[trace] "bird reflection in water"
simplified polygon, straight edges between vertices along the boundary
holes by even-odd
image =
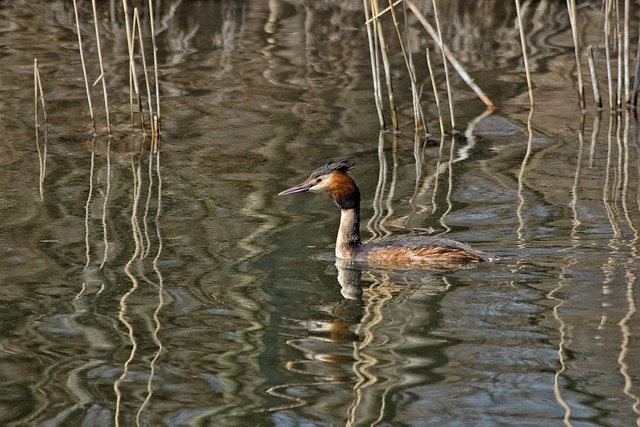
[[[413,312],[416,302],[424,309],[425,298],[429,304],[441,297],[448,287],[446,278],[439,275],[409,275],[405,272],[396,276],[387,271],[355,268],[351,262],[337,259],[335,264],[342,298],[337,298],[335,303],[325,308],[329,318],[309,320],[295,320],[297,326],[303,328],[296,333],[297,337],[288,339],[287,343],[301,352],[305,357],[286,362],[285,367],[291,372],[304,375],[312,381],[302,383],[281,385],[271,388],[270,393],[289,400],[287,404],[277,409],[305,406],[304,412],[313,412],[316,406],[325,408],[318,411],[326,414],[326,408],[331,407],[338,423],[370,425],[383,418],[390,405],[392,392],[409,381],[415,381],[417,375],[406,370],[408,360],[403,354],[414,345],[425,346],[432,340],[427,336],[408,343],[406,338],[411,335],[412,321],[419,316],[421,325],[428,323],[434,314],[430,309],[417,314]],[[413,364],[422,357],[413,355],[411,359]],[[332,267],[327,273],[332,275],[336,274]],[[421,283],[412,281],[421,276]],[[440,342],[435,350],[439,353]],[[425,371],[424,376],[432,375]]]

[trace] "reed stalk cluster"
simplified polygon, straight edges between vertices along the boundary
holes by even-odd
[[[438,0],[431,0],[429,17],[411,0],[363,0],[364,12],[372,68],[374,98],[381,130],[399,132],[399,123],[394,88],[397,83],[392,77],[395,71],[392,66],[394,55],[401,55],[409,79],[412,96],[415,129],[429,135],[428,121],[423,108],[423,86],[418,80],[416,69],[425,66],[431,78],[431,87],[441,131],[445,131],[442,121],[443,111],[436,83],[430,49],[426,50],[426,62],[421,65],[415,63],[411,41],[417,38],[412,36],[417,22],[434,43],[440,56],[451,126],[454,131],[456,127],[455,109],[451,80],[453,69],[490,111],[496,107],[493,102],[473,80],[443,39],[442,23],[438,13]],[[630,0],[618,1],[602,0],[601,15],[600,44],[584,46],[580,34],[585,32],[585,22],[581,22],[579,10],[575,0],[566,0],[566,7],[575,57],[575,71],[579,108],[586,113],[588,106],[585,83],[588,72],[593,93],[595,109],[600,111],[605,108],[603,98],[608,98],[608,108],[612,113],[637,106],[638,90],[640,86],[640,57],[637,57],[632,74],[632,65],[630,25],[631,13]],[[530,27],[532,15],[525,12],[531,8],[531,3],[514,0],[515,4],[522,56],[531,109],[534,105],[535,84],[529,62],[526,29]],[[598,71],[606,68],[606,86],[599,81]],[[390,36],[396,38],[394,46],[400,47],[390,49]],[[608,90],[605,97],[601,92],[603,85]],[[637,42],[640,47],[640,34]]]
[[[138,122],[143,135],[160,136],[161,113],[157,50],[154,23],[153,0],[148,0],[148,28],[144,27],[138,7],[130,10],[129,0],[122,0],[122,9],[127,45],[129,85],[129,108],[132,130],[135,130]],[[98,63],[99,75],[95,78],[90,77],[91,59],[85,58],[85,51],[90,49],[83,43],[83,38],[89,35],[83,33],[81,24],[89,19],[81,16],[77,0],[73,0],[74,12],[79,54],[88,110],[94,135],[98,134],[96,111],[92,98],[96,95],[96,87],[100,88],[104,111],[105,128],[108,135],[113,134],[108,82],[109,77],[105,71],[105,63],[100,35],[100,18],[96,0],[91,0],[95,47],[96,57],[92,59]],[[38,116],[38,99],[44,100],[36,58],[34,62],[36,89],[36,121]],[[152,58],[147,59],[148,46],[144,45],[151,39]]]

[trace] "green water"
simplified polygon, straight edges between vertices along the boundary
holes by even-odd
[[[129,119],[128,56],[120,2],[99,3],[100,29],[114,132],[108,139],[99,82],[92,89],[98,136],[92,137],[71,2],[0,2],[2,47],[0,122],[4,137],[0,159],[0,386],[1,425],[419,426],[516,425],[624,426],[639,424],[638,313],[639,149],[635,116],[597,114],[590,100],[586,115],[579,112],[570,28],[564,5],[541,0],[525,9],[536,106],[528,131],[529,102],[513,5],[494,1],[439,3],[444,41],[498,108],[492,115],[458,77],[452,77],[457,128],[467,139],[440,138],[423,48],[431,47],[443,103],[444,78],[435,46],[413,20],[414,51],[431,138],[414,137],[411,99],[401,57],[393,56],[401,134],[380,133],[371,86],[370,65],[362,7],[358,2],[154,2],[154,19],[157,30],[162,132],[157,151]],[[340,269],[331,259],[339,214],[327,196],[307,194],[283,198],[276,193],[300,181],[328,159],[349,157],[357,163],[352,173],[362,191],[362,236],[444,234],[501,257],[500,261],[460,270],[402,272]],[[90,2],[79,7],[90,85],[99,78]],[[586,1],[579,10],[585,43],[599,43],[600,4]],[[37,57],[48,113],[36,139],[33,100],[33,60]],[[139,4],[143,25],[148,25],[148,5]]]

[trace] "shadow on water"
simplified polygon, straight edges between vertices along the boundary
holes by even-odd
[[[461,82],[454,82],[458,132],[434,136],[406,133],[413,116],[410,95],[397,93],[402,134],[379,133],[371,94],[370,67],[360,2],[159,2],[154,9],[163,107],[162,139],[149,138],[130,122],[125,27],[116,2],[105,2],[98,13],[106,65],[104,77],[111,89],[113,136],[91,135],[79,62],[73,8],[63,1],[0,3],[0,38],[5,50],[0,125],[6,137],[0,162],[0,386],[0,418],[2,425],[354,425],[631,425],[640,423],[637,292],[640,170],[637,117],[631,112],[605,114],[575,109],[574,61],[564,4],[540,0],[526,9],[537,106],[529,111],[513,5],[487,0],[475,3],[441,2],[442,37],[500,109],[490,115]],[[339,216],[326,196],[282,200],[276,194],[331,158],[354,158],[353,174],[361,189],[363,237],[374,239],[391,235],[446,235],[498,256],[501,260],[461,269],[398,271],[337,265],[331,256]],[[37,56],[47,115],[33,130],[33,102],[33,56]],[[579,10],[586,29],[598,28],[600,3],[592,0]],[[88,59],[95,54],[89,18],[81,25]],[[434,45],[416,35],[416,58]],[[431,127],[438,128],[432,100],[424,94]],[[98,81],[99,67],[89,62],[90,81]],[[147,5],[140,4],[141,25],[148,25]],[[83,2],[79,14],[90,18],[90,3]],[[431,84],[423,68],[418,82]]]

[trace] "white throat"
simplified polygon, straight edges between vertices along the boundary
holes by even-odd
[[[340,209],[340,224],[336,241],[335,254],[337,258],[344,259],[352,259],[354,254],[355,248],[360,245],[359,234],[359,214],[356,209]]]

